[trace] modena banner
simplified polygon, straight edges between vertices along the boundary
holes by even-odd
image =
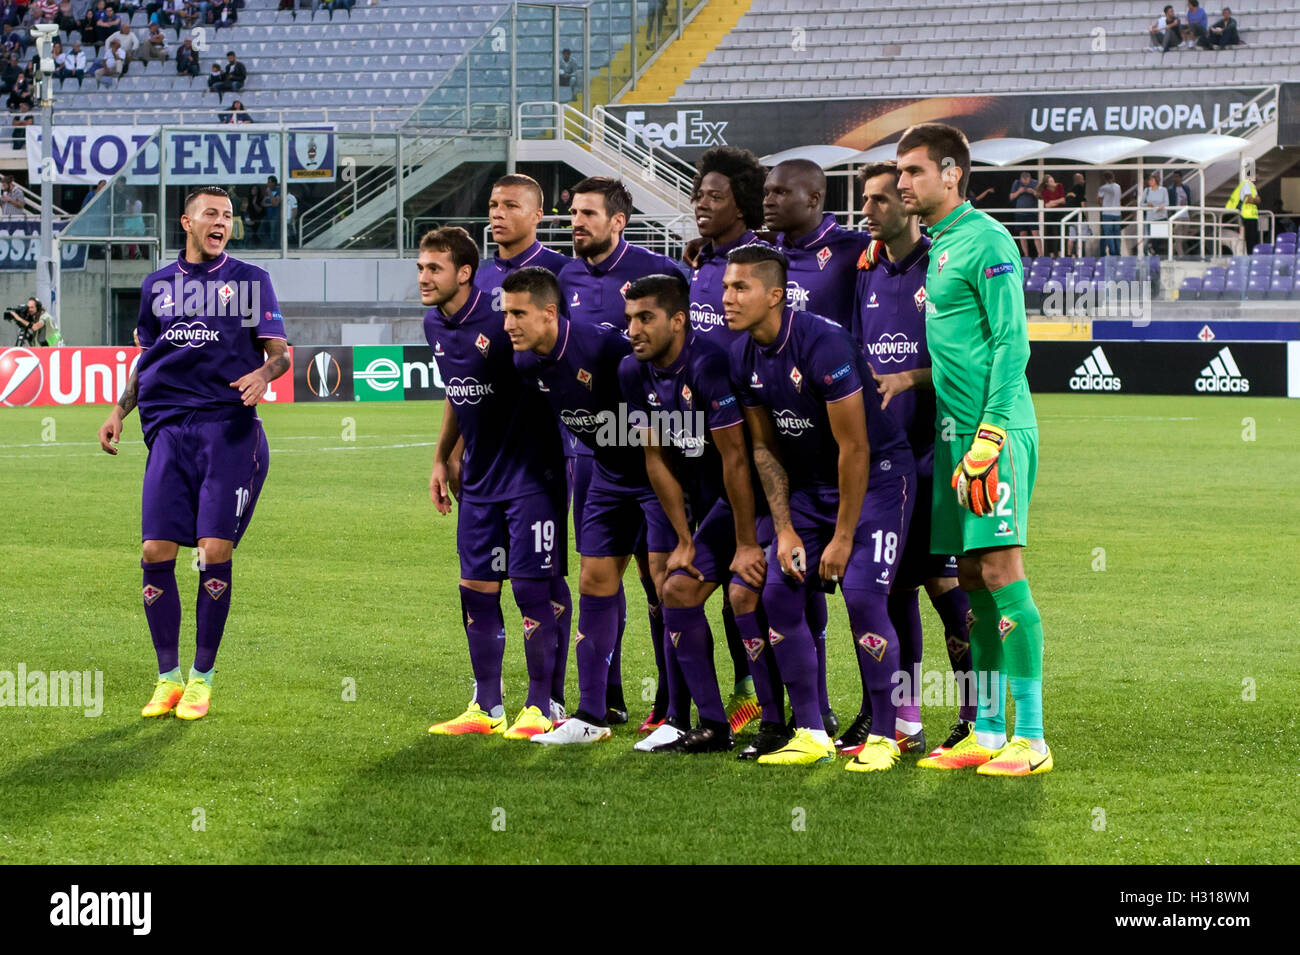
[[[970,140],[1011,137],[1055,142],[1087,136],[1110,135],[1155,140],[1215,130],[1229,134],[1278,117],[1277,87],[1154,90],[1106,93],[1044,93],[819,100],[731,101],[609,106],[606,111],[626,124],[629,138],[638,137],[694,160],[708,147],[726,145],[748,148],[760,156],[803,145],[827,144],[862,150],[897,140],[906,128],[919,122],[943,121],[961,128]],[[1250,102],[1267,91],[1259,103]]]
[[[141,348],[121,347],[47,348],[12,347],[0,349],[0,406],[8,407],[95,404],[113,404],[122,393],[139,359]],[[291,370],[269,386],[263,401],[270,403],[292,402],[294,398],[291,349]]]
[[[1288,392],[1288,344],[1221,342],[1208,344],[1181,342],[1092,341],[1088,342],[1032,342],[1027,374],[1031,392],[1248,396],[1286,396]],[[1300,351],[1292,350],[1292,358],[1300,358]]]

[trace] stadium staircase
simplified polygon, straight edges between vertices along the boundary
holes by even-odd
[[[619,99],[619,104],[633,104],[665,102],[671,98],[678,88],[737,25],[740,20],[753,4],[754,0],[710,0],[690,22],[682,35],[665,49],[652,63],[636,84],[635,88]]]

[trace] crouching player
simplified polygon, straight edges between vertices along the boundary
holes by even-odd
[[[733,345],[731,369],[754,447],[754,459],[772,515],[776,539],[768,554],[767,576],[762,599],[769,623],[769,639],[794,711],[796,732],[786,746],[758,758],[760,765],[795,765],[822,762],[836,754],[819,711],[817,652],[805,613],[805,588],[842,586],[864,684],[868,686],[873,726],[885,731],[869,735],[862,750],[845,767],[852,771],[889,770],[900,754],[892,732],[897,714],[893,694],[899,663],[898,641],[886,607],[906,533],[915,489],[914,461],[905,436],[879,405],[865,357],[846,329],[825,318],[785,305],[786,261],[783,251],[757,243],[731,252],[724,280],[724,307],[729,327],[749,333]]]
[[[158,680],[142,715],[200,719],[209,711],[215,661],[231,604],[232,553],[247,529],[267,473],[270,452],[256,407],[271,382],[289,368],[283,323],[267,272],[228,256],[224,251],[231,234],[232,204],[225,189],[204,186],[187,197],[181,219],[187,244],[177,261],[148,276],[143,283],[136,336],[143,353],[125,389],[98,434],[102,450],[116,455],[124,418],[138,405],[147,454],[142,497],[142,557],[144,610],[158,661]],[[195,658],[185,685],[179,666],[180,599],[174,570],[179,547],[197,545],[200,553]]]
[[[500,734],[523,740],[551,729],[551,692],[559,632],[549,579],[564,575],[567,551],[565,478],[560,437],[551,413],[543,403],[526,401],[500,314],[493,309],[491,296],[472,285],[479,258],[476,245],[462,228],[445,226],[424,235],[416,265],[422,303],[430,306],[423,324],[447,385],[442,427],[434,454],[429,493],[440,514],[449,514],[452,506],[447,461],[458,440],[464,440],[457,526],[462,611],[475,683],[474,698],[461,716],[429,727],[437,735]],[[502,641],[501,581],[508,577],[522,618],[529,687],[526,703],[508,730],[501,693]]]

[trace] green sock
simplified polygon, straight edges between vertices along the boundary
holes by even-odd
[[[733,688],[733,692],[738,695],[742,695],[751,696],[755,695],[754,685],[752,676],[746,676],[741,680],[736,682]]]
[[[166,673],[159,673],[159,680],[166,680],[178,683],[185,683],[181,668],[177,667]]]
[[[1043,739],[1042,690],[1043,635],[1041,617],[1032,597],[1028,581],[1021,579],[998,589],[992,593],[998,616],[998,625],[1003,634],[1005,669],[1010,678],[1011,693],[1016,705],[1016,735],[1033,740]]]
[[[198,671],[191,666],[190,675],[190,679],[203,679],[210,687],[213,683],[213,675],[216,669],[214,668],[206,672]]]
[[[972,658],[972,667],[976,681],[978,707],[975,726],[976,732],[1000,735],[1005,733],[1005,685],[1003,673],[1003,649],[997,626],[997,606],[991,593],[986,588],[968,593],[973,618],[970,628],[970,642]]]

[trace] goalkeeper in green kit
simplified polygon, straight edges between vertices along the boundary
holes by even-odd
[[[932,242],[925,287],[926,334],[932,367],[876,377],[883,402],[911,387],[934,387],[937,403],[931,552],[958,555],[959,583],[968,594],[973,617],[969,637],[980,705],[974,731],[949,748],[936,750],[917,764],[930,769],[976,768],[981,775],[1023,776],[1050,772],[1054,762],[1044,737],[1042,709],[1043,627],[1022,565],[1029,509],[1037,465],[1038,430],[1025,372],[1029,349],[1022,289],[1023,271],[1014,240],[1002,225],[964,200],[971,167],[968,142],[959,129],[928,122],[909,128],[898,143],[899,190],[907,212],[921,216]],[[1016,707],[1016,733],[1008,743],[1005,711],[1008,686]]]

